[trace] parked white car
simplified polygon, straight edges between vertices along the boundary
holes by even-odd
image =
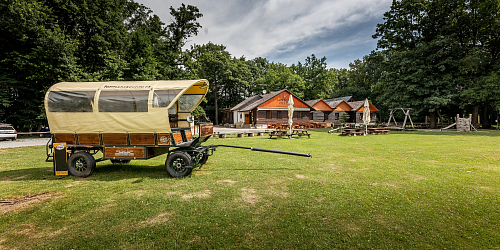
[[[6,139],[16,140],[17,138],[17,132],[11,125],[7,124],[0,124],[0,140],[8,140]]]

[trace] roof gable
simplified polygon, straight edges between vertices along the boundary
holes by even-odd
[[[351,112],[352,111],[355,111],[360,112],[364,110],[364,101],[358,101],[354,102],[350,102],[348,103],[352,108]],[[379,110],[369,102],[370,110],[372,112],[376,112]]]
[[[313,107],[314,110],[319,111],[333,111],[333,108],[329,106],[326,102],[320,99],[317,100],[307,101],[306,102],[306,103]],[[310,104],[314,102],[314,104],[312,105]]]
[[[288,106],[289,95],[292,95],[294,103],[293,107],[296,108],[313,108],[305,102],[300,99],[287,90],[283,90],[275,96],[255,107],[262,107],[283,108],[287,108]]]
[[[337,101],[333,101],[326,103],[335,111],[351,111],[352,109],[352,108],[348,103],[343,100],[335,100]]]

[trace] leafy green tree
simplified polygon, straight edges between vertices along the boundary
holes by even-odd
[[[380,93],[379,101],[390,107],[404,105],[417,109],[421,114],[428,113],[431,118],[431,126],[435,127],[435,118],[445,113],[452,114],[457,112],[457,108],[468,109],[472,108],[473,118],[477,118],[479,106],[483,104],[483,114],[487,114],[491,103],[496,103],[497,98],[493,90],[490,96],[485,89],[499,89],[491,86],[492,82],[486,80],[495,78],[498,62],[499,48],[498,41],[499,1],[439,0],[401,0],[392,2],[391,10],[385,13],[385,22],[378,25],[374,38],[381,38],[378,42],[378,48],[384,50],[385,62],[379,64],[383,70],[383,75],[376,88]]]
[[[43,102],[46,90],[56,82],[66,81],[144,80],[189,78],[193,75],[185,74],[182,65],[186,59],[181,49],[189,37],[195,35],[201,26],[196,21],[201,15],[196,7],[182,5],[179,9],[170,8],[174,21],[167,26],[147,7],[129,0],[98,0],[94,1],[78,0],[73,1],[45,0],[12,0],[0,2],[0,30],[2,34],[0,40],[0,122],[10,122],[19,129],[31,129],[41,125],[44,120]]]
[[[294,73],[292,69],[283,64],[279,63],[272,63],[266,72],[265,77],[263,81],[265,89],[267,93],[284,89],[286,89],[290,91],[300,98],[304,98],[305,84],[305,80],[300,76]]]
[[[290,68],[297,74],[303,78],[305,82],[304,95],[304,99],[309,100],[317,99],[322,98],[327,98],[332,95],[333,83],[333,79],[334,75],[329,73],[328,69],[327,71],[326,57],[319,59],[313,54],[311,56],[306,58],[304,64],[298,61],[297,65],[292,65]]]
[[[258,57],[251,60],[246,61],[247,66],[250,71],[252,75],[252,80],[249,86],[248,92],[250,96],[261,94],[268,90],[264,82],[267,71],[271,64],[266,58]]]
[[[207,100],[215,106],[211,107],[209,106],[205,109],[215,117],[215,123],[218,124],[219,100],[222,96],[224,87],[227,81],[231,76],[232,73],[229,66],[231,59],[231,55],[226,51],[226,47],[222,45],[217,45],[210,42],[208,44],[202,45],[193,45],[189,52],[190,56],[190,60],[186,65],[191,72],[200,78],[207,79],[210,83],[209,87],[210,91],[207,95]]]

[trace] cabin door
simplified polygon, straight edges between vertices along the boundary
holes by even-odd
[[[245,114],[245,124],[250,124],[250,114]]]

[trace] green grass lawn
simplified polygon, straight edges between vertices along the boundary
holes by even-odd
[[[129,164],[114,165],[107,161],[98,163],[93,175],[86,179],[53,176],[52,163],[45,163],[45,147],[31,147],[11,149],[0,149],[0,249],[142,249],[146,248],[275,249],[354,249],[365,248],[388,249],[490,249],[500,248],[500,131],[462,133],[446,132],[391,132],[386,135],[344,137],[318,130],[311,132],[311,139],[268,139],[268,137],[212,139],[205,144],[223,144],[284,150],[313,154],[312,158],[258,152],[229,148],[219,148],[201,169],[195,169],[189,178],[175,179],[167,177],[164,167],[165,155],[146,161],[133,161]]]

